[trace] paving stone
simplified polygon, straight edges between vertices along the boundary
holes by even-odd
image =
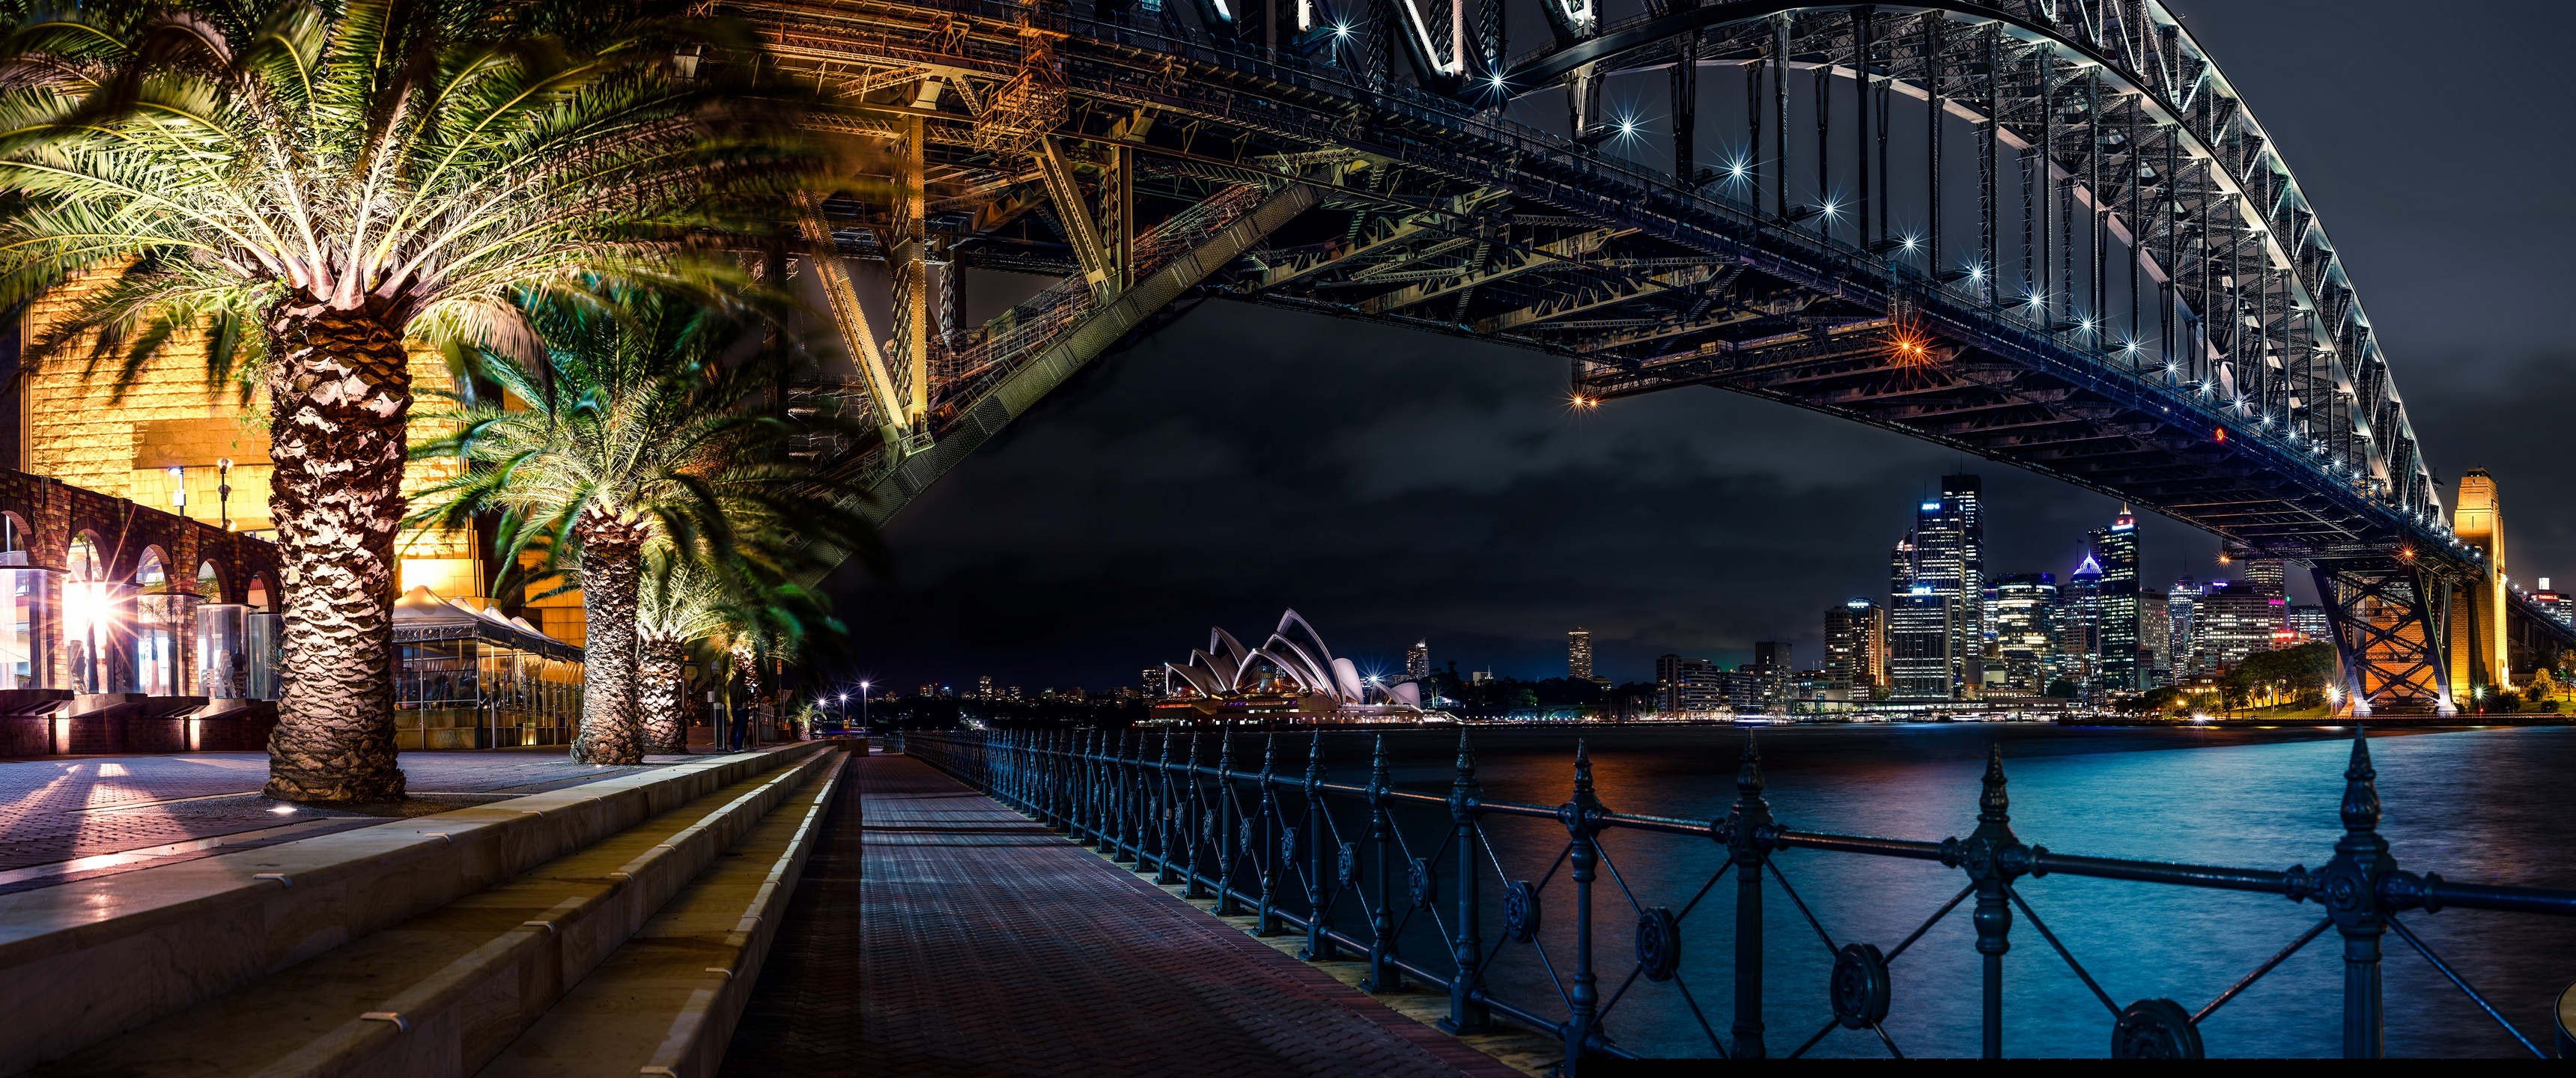
[[[385,819],[445,811],[484,801],[539,792],[630,773],[640,768],[577,765],[559,751],[407,752],[400,760],[415,798],[404,804],[345,810],[290,805],[258,795],[268,773],[264,753],[204,753],[75,757],[0,762],[0,894],[138,866],[130,862],[79,871],[28,873],[21,870],[226,836],[259,834],[290,824],[307,825],[277,834],[279,838],[304,838],[331,828],[311,825],[336,821],[339,827],[361,826]],[[172,851],[169,857],[200,856],[217,850]],[[657,756],[646,768],[682,758]],[[259,844],[250,840],[227,849]]]

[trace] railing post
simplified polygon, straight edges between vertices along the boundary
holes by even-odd
[[[1093,778],[1096,732],[1085,730],[1080,733],[1077,754],[1073,762],[1073,781],[1075,826],[1072,834],[1077,843],[1090,844],[1096,820]]]
[[[1127,845],[1126,851],[1132,870],[1141,872],[1145,866],[1145,830],[1147,819],[1145,815],[1143,737],[1141,731],[1132,731],[1121,740],[1131,744],[1125,764],[1122,779],[1122,799],[1124,806],[1124,833]]]
[[[1483,1033],[1491,1026],[1488,1008],[1476,998],[1481,986],[1482,947],[1479,930],[1480,894],[1477,849],[1477,818],[1482,792],[1475,775],[1471,745],[1462,726],[1455,763],[1455,775],[1449,798],[1455,853],[1456,929],[1452,942],[1453,970],[1450,987],[1450,1015],[1437,1025],[1445,1032],[1459,1034]]]
[[[2381,957],[2381,939],[2386,930],[2385,911],[2378,893],[2380,878],[2397,870],[2386,839],[2376,830],[2382,812],[2366,740],[2366,729],[2356,724],[2339,816],[2346,830],[2336,844],[2334,857],[2315,876],[2315,888],[2344,941],[2343,1053],[2346,1058],[2375,1059],[2385,1055]]]
[[[1061,767],[1063,731],[1048,731],[1041,740],[1038,783],[1043,818],[1050,828],[1060,831],[1065,829],[1064,809],[1061,791]]]
[[[1255,862],[1260,888],[1253,935],[1264,937],[1279,934],[1279,924],[1275,907],[1274,878],[1279,863],[1275,854],[1278,837],[1274,788],[1276,735],[1268,732],[1265,736],[1262,766],[1259,779],[1260,797],[1257,810],[1261,820]]]
[[[2000,744],[1991,745],[1982,787],[1978,825],[1966,840],[1951,838],[1943,842],[1942,862],[1966,869],[1977,895],[1972,917],[1977,934],[1976,949],[1982,957],[1981,1054],[1986,1059],[2002,1058],[2003,956],[2008,952],[2011,917],[2009,889],[2013,879],[2028,872],[2033,859],[2033,849],[2020,843],[2009,828],[2008,801]]]
[[[1235,859],[1235,818],[1231,766],[1231,725],[1221,730],[1217,765],[1216,830],[1216,904],[1213,912],[1219,916],[1237,915],[1242,911],[1231,884]]]
[[[1201,870],[1201,862],[1206,811],[1200,799],[1201,779],[1199,764],[1199,733],[1194,728],[1190,735],[1185,772],[1186,794],[1181,828],[1188,844],[1185,875],[1186,896],[1193,899],[1207,896]]]
[[[1375,736],[1367,796],[1370,818],[1367,840],[1371,846],[1376,901],[1369,909],[1371,929],[1368,976],[1362,987],[1370,993],[1389,992],[1401,987],[1401,972],[1392,963],[1396,953],[1391,889],[1392,879],[1388,858],[1393,838],[1389,806],[1390,773],[1383,734]]]
[[[1308,961],[1330,960],[1336,956],[1335,944],[1330,935],[1328,915],[1332,890],[1327,859],[1328,839],[1331,832],[1322,790],[1325,774],[1321,760],[1321,729],[1312,735],[1303,786],[1306,802],[1306,841],[1310,869],[1306,876],[1306,895],[1308,903],[1307,943],[1302,958]]]
[[[1155,882],[1159,885],[1172,883],[1172,861],[1171,850],[1174,810],[1177,803],[1172,786],[1171,732],[1168,726],[1163,732],[1159,756],[1156,766],[1155,799],[1156,868]]]
[[[1581,1059],[1590,1051],[1596,1036],[1599,996],[1593,960],[1592,891],[1599,861],[1596,834],[1604,810],[1594,791],[1592,768],[1585,742],[1578,740],[1572,797],[1559,811],[1560,821],[1568,828],[1570,840],[1569,865],[1576,896],[1574,968],[1568,993],[1568,1018],[1562,1033],[1564,1048],[1562,1071],[1566,1078],[1577,1078]]]
[[[1735,933],[1735,989],[1732,1058],[1757,1059],[1767,1057],[1762,1009],[1765,965],[1762,884],[1774,824],[1763,791],[1765,786],[1757,744],[1749,733],[1737,776],[1739,797],[1731,812],[1726,835],[1738,882]]]

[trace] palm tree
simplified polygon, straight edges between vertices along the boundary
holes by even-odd
[[[785,371],[770,351],[743,352],[746,322],[653,293],[617,294],[614,308],[559,304],[536,319],[548,356],[537,372],[484,352],[475,364],[501,395],[443,394],[450,404],[426,416],[451,432],[417,449],[417,457],[453,457],[463,469],[421,488],[411,522],[459,527],[484,514],[501,513],[495,545],[509,567],[534,554],[543,573],[562,579],[577,575],[587,625],[584,713],[573,756],[590,763],[631,763],[638,759],[638,604],[648,552],[655,551],[719,577],[734,594],[752,595],[801,571],[805,550],[868,551],[874,546],[873,524],[855,508],[866,495],[855,471],[798,451],[816,436],[845,432],[838,417],[823,413],[791,420],[774,391]]]
[[[764,579],[749,571],[718,572],[662,551],[649,555],[638,604],[638,709],[644,752],[677,752],[686,749],[684,670],[694,651],[710,671],[732,667],[731,640],[763,633],[798,644],[811,630],[840,631],[822,595],[791,580]]]
[[[211,377],[267,389],[284,615],[280,724],[271,742],[270,795],[306,801],[380,800],[403,795],[392,736],[391,617],[415,347],[474,344],[526,356],[531,338],[517,308],[530,297],[645,282],[717,293],[737,275],[700,254],[707,236],[747,230],[806,168],[804,151],[774,132],[779,109],[750,107],[735,76],[752,66],[694,62],[732,37],[668,4],[587,0],[108,0],[89,4],[0,7],[0,311],[77,280],[88,284],[66,318],[31,342],[32,357],[63,352],[85,337],[89,364],[113,363],[127,382],[174,338],[208,341]]]

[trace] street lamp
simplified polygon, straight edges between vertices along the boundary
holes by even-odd
[[[228,458],[219,458],[217,465],[219,476],[218,494],[219,498],[219,526],[229,532],[228,502],[230,490],[229,483],[229,473],[234,463]]]
[[[861,722],[862,731],[868,726],[867,712],[867,695],[871,685],[870,681],[864,679],[860,682],[862,707]]]

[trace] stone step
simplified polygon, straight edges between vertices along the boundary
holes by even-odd
[[[560,790],[224,855],[0,896],[0,1015],[0,1075],[20,1072],[175,1014],[594,845],[717,791],[816,757],[826,747],[810,743],[653,768]]]
[[[467,1073],[502,1049],[776,807],[838,764],[839,756],[809,755],[793,767],[744,780],[499,885],[355,941],[179,1015],[109,1040],[40,1070],[43,1074],[378,1075],[452,1076]]]
[[[759,824],[736,849],[683,892],[479,1074],[483,1078],[570,1078],[594,1075],[715,1076],[809,856],[818,843],[844,768],[834,771]]]

